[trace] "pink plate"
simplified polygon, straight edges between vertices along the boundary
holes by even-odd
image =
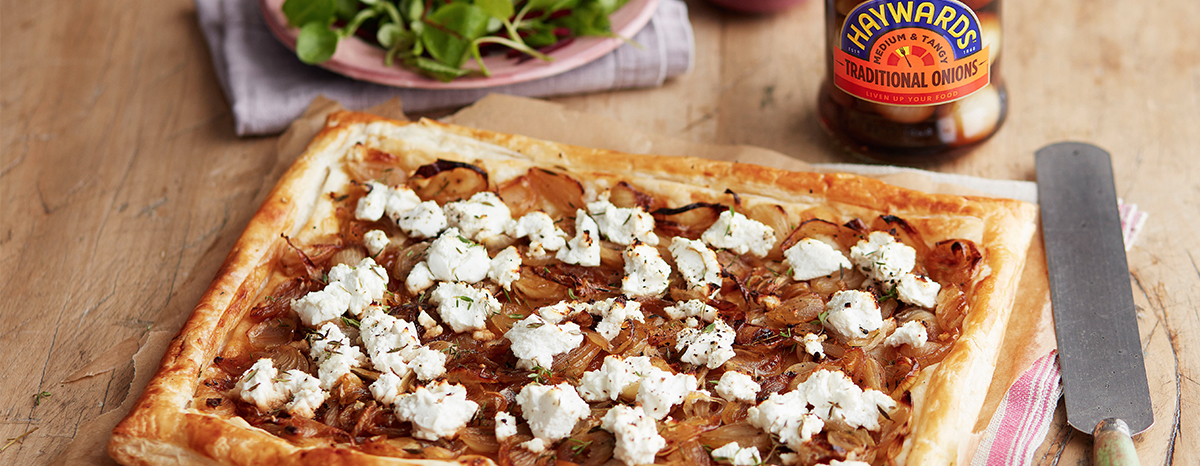
[[[334,57],[319,66],[351,78],[399,87],[431,89],[467,89],[498,86],[528,81],[558,74],[579,67],[608,53],[624,43],[621,39],[598,37],[579,37],[569,44],[549,54],[555,59],[549,62],[533,59],[520,62],[497,55],[484,57],[484,61],[491,74],[490,78],[480,75],[463,76],[447,83],[432,79],[398,66],[388,67],[384,65],[384,50],[354,37],[340,41]],[[618,36],[632,38],[650,19],[656,9],[659,0],[632,0],[609,17],[612,29]],[[285,0],[259,0],[267,24],[274,35],[289,48],[294,49],[299,30],[288,25],[281,7]],[[475,62],[470,59],[464,67],[475,68]]]

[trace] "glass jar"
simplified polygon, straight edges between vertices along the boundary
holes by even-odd
[[[1001,0],[826,0],[827,74],[819,94],[818,109],[822,126],[850,152],[884,162],[917,165],[959,156],[996,132],[1007,114],[1007,96],[998,63],[1002,41],[1000,8]]]

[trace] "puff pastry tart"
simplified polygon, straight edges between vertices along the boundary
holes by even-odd
[[[358,113],[338,112],[280,181],[246,229],[129,416],[115,429],[108,452],[125,464],[471,465],[800,464],[951,464],[959,461],[989,385],[1035,221],[1034,206],[1015,201],[920,193],[852,175],[803,173],[692,158],[634,155],[571,146],[428,121],[406,123]]]

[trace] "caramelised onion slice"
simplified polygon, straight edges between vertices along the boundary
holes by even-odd
[[[609,202],[618,207],[626,208],[638,206],[649,210],[654,203],[654,199],[651,195],[641,192],[625,181],[621,181],[609,190],[610,195]]]
[[[780,245],[782,250],[787,250],[803,239],[808,238],[826,237],[835,241],[843,248],[848,250],[858,242],[863,232],[856,230],[852,224],[840,225],[832,221],[821,218],[811,218],[804,221],[789,233]]]
[[[825,311],[825,301],[816,292],[807,292],[783,301],[776,307],[767,311],[766,315],[769,320],[779,325],[790,326],[810,322],[818,318],[821,313]]]
[[[771,437],[761,429],[752,426],[744,421],[725,425],[701,434],[698,438],[701,444],[717,447],[723,446],[731,442],[737,442],[741,448],[757,447],[766,460],[765,454],[772,449]]]
[[[459,438],[472,452],[480,454],[489,454],[499,451],[500,445],[496,438],[494,429],[489,429],[474,427],[465,427],[459,431]]]
[[[441,206],[446,203],[468,198],[474,194],[488,189],[489,184],[487,172],[476,166],[465,163],[440,159],[435,162],[419,167],[408,181],[410,186],[423,201],[434,200]]]
[[[253,355],[255,361],[262,358],[270,358],[275,368],[281,373],[294,369],[297,369],[307,373],[314,374],[316,368],[306,354],[303,342],[295,342],[289,344],[281,345],[272,347],[264,351],[254,352]]]
[[[675,208],[660,208],[651,212],[656,222],[657,229],[665,234],[673,236],[680,236],[691,239],[697,239],[710,227],[716,222],[722,211],[729,209],[721,204],[698,202]]]
[[[577,209],[586,209],[583,199],[584,188],[577,180],[566,175],[539,168],[531,168],[526,174],[504,183],[498,189],[498,193],[509,207],[515,219],[532,211],[541,210],[555,219],[574,218]],[[573,226],[573,222],[564,222],[561,228],[568,229]]]
[[[261,350],[272,347],[284,345],[291,341],[299,322],[294,318],[289,318],[285,316],[266,319],[250,328],[250,330],[246,331],[246,335],[250,341],[250,345]]]
[[[929,276],[935,281],[944,285],[955,284],[964,284],[973,278],[982,259],[982,253],[972,241],[962,239],[942,241],[936,244],[925,258],[924,265]]]
[[[400,162],[399,158],[390,153],[373,148],[369,148],[359,143],[352,150],[352,156],[347,158],[345,166],[347,172],[351,179],[358,180],[375,180],[387,185],[393,186],[403,183],[407,180],[407,174],[402,170],[394,169]]]

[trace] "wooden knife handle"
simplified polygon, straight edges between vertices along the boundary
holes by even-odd
[[[1102,420],[1095,428],[1093,434],[1094,442],[1092,464],[1096,466],[1134,466],[1139,465],[1137,453],[1132,440],[1130,430],[1124,421],[1114,418]]]

